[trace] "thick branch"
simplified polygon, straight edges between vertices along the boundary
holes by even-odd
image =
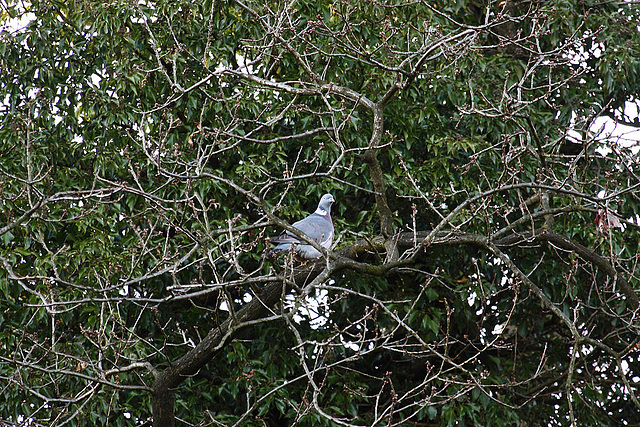
[[[154,427],[173,427],[175,423],[174,409],[175,403],[175,390],[186,378],[195,374],[211,360],[214,355],[237,330],[267,316],[271,310],[282,297],[284,280],[272,283],[264,288],[263,292],[240,309],[234,316],[230,316],[216,328],[210,331],[206,337],[194,348],[158,375],[153,387],[153,419]],[[317,279],[324,266],[322,263],[317,263],[313,268],[296,271],[294,279],[297,285],[303,286]],[[274,319],[281,317],[272,312]],[[329,275],[326,267],[324,276]]]
[[[271,310],[282,297],[286,281],[283,277],[282,281],[271,283],[265,287],[262,293],[244,306],[234,316],[230,316],[224,322],[214,329],[194,348],[157,376],[153,389],[153,406],[154,426],[159,427],[174,426],[175,389],[189,376],[194,375],[212,359],[215,354],[236,331],[255,322],[281,318],[282,317]],[[490,243],[484,236],[468,233],[437,231],[429,246],[448,245],[474,245],[493,251],[533,240],[547,241],[567,250],[571,250],[609,275],[614,278],[634,311],[638,306],[638,298],[628,282],[606,259],[587,248],[562,236],[544,229],[541,233],[525,235],[513,235]],[[356,261],[358,255],[387,249],[386,244],[390,239],[381,237],[360,241],[336,253],[327,265],[324,259],[312,267],[295,271],[293,281],[299,286],[308,289],[326,280],[331,274],[343,269],[348,269],[374,275],[383,275],[405,264],[415,262],[413,258],[390,261],[382,265],[373,265]],[[414,249],[416,241],[421,241],[430,236],[432,232],[423,231],[415,234],[411,232],[401,233],[393,239],[397,248],[401,250]],[[534,286],[537,295],[548,308],[556,308],[538,287]]]
[[[544,230],[536,235],[536,239],[547,241],[566,250],[572,251],[590,263],[596,266],[613,279],[627,299],[632,310],[637,310],[640,305],[640,299],[627,280],[606,258],[598,254],[594,251],[582,245],[559,234],[546,230]]]
[[[388,205],[386,194],[386,187],[382,170],[379,162],[376,156],[377,153],[375,147],[380,145],[384,128],[383,121],[383,113],[381,107],[377,106],[373,109],[374,118],[373,129],[371,138],[369,148],[365,153],[364,158],[370,169],[370,173],[376,194],[376,201],[381,224],[381,232],[383,236],[388,237],[393,236],[393,215]]]

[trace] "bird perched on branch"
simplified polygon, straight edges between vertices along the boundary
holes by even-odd
[[[331,208],[336,199],[330,194],[324,194],[320,200],[318,207],[314,213],[301,220],[294,223],[293,227],[301,231],[324,248],[329,249],[332,243],[334,235],[334,228],[331,216]],[[276,255],[284,251],[290,250],[292,246],[294,253],[305,259],[313,259],[318,258],[323,254],[315,248],[290,231],[285,230],[281,235],[270,240],[275,246],[267,255],[268,257]]]

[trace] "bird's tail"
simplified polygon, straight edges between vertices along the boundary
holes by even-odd
[[[281,251],[277,251],[273,249],[267,251],[264,256],[267,259],[276,258]]]
[[[265,258],[268,259],[277,257],[279,254],[290,249],[291,245],[292,244],[279,244],[274,248],[270,250],[265,254]]]

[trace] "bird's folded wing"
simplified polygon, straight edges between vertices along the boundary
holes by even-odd
[[[293,226],[304,233],[309,237],[323,246],[325,246],[329,240],[329,245],[333,238],[333,226],[330,222],[318,215],[315,214],[293,224]],[[281,235],[271,240],[274,243],[299,243],[304,242],[298,236],[288,231],[284,231]]]

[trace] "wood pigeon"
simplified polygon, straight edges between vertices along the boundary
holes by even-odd
[[[329,249],[332,243],[334,235],[334,228],[331,216],[331,207],[335,200],[331,194],[324,194],[320,200],[318,207],[314,213],[301,220],[294,223],[293,227],[305,233],[308,237],[317,242],[324,248]],[[272,243],[276,244],[275,248],[266,255],[269,256],[276,255],[281,252],[290,250],[292,244],[294,253],[305,259],[315,259],[321,257],[322,253],[312,246],[305,243],[301,238],[286,230],[280,236],[270,239]]]

